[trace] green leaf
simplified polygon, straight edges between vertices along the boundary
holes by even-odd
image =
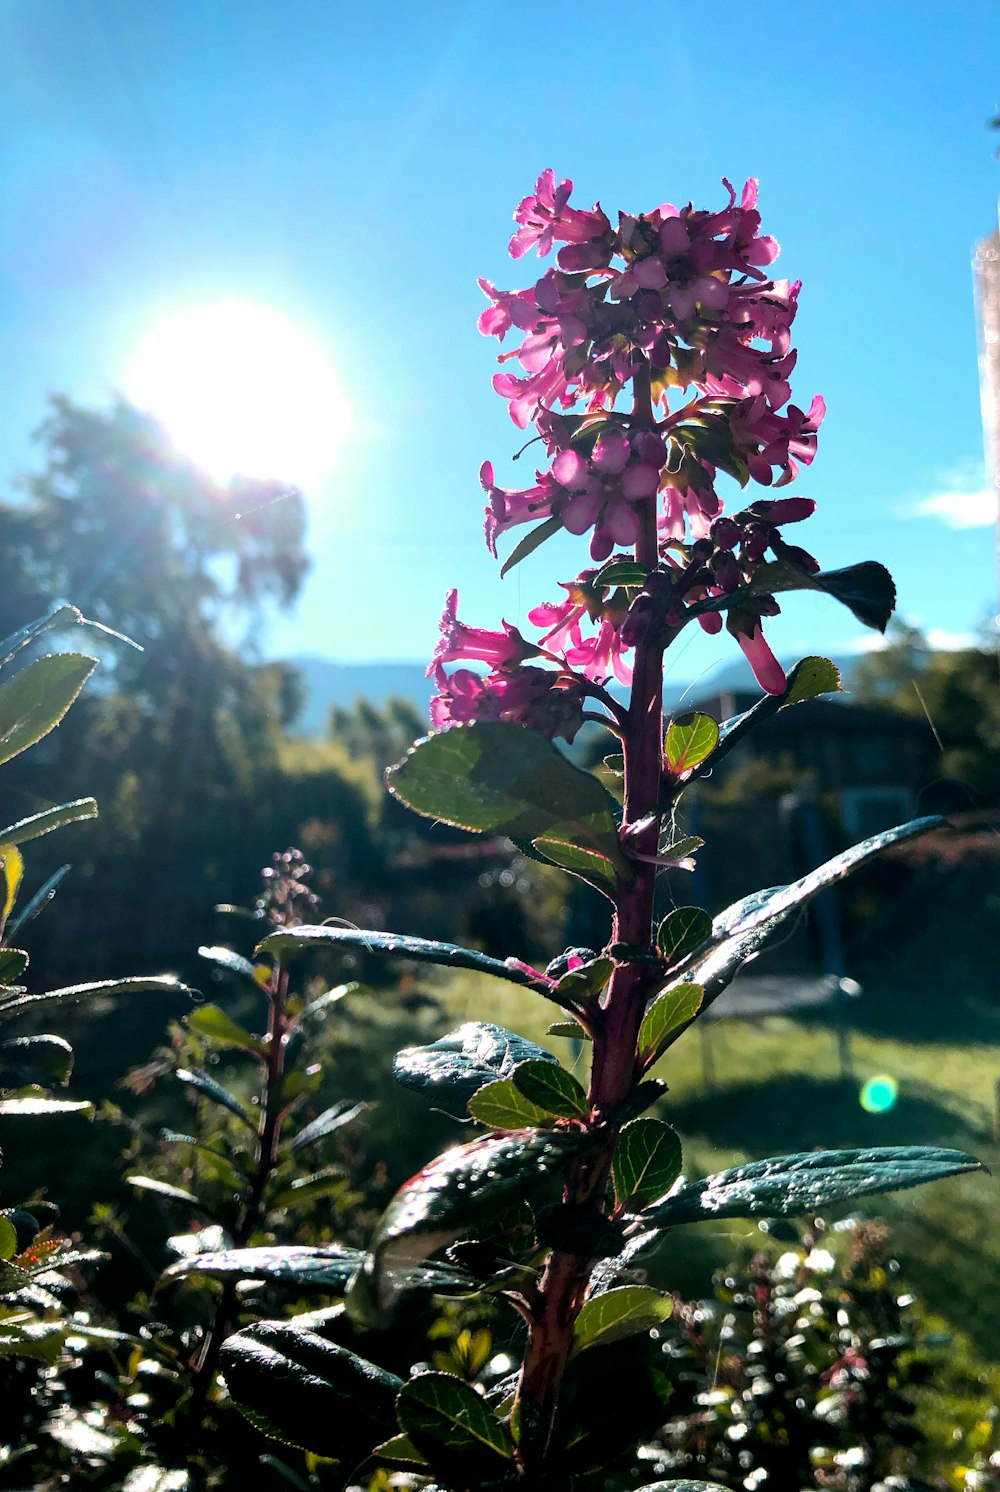
[[[296,1134],[289,1147],[290,1153],[295,1153],[304,1147],[317,1143],[330,1134],[351,1122],[371,1106],[363,1101],[339,1100],[321,1113]]]
[[[550,836],[544,836],[532,841],[534,849],[551,863],[585,881],[611,900],[616,896],[617,883],[614,864],[606,855],[585,847]]]
[[[825,593],[844,604],[860,622],[883,633],[895,607],[896,593],[892,577],[885,567],[875,561],[867,561],[837,570],[810,574],[785,557],[759,565],[750,583],[704,606],[702,610],[727,610],[759,597],[772,596],[783,592],[813,590]]]
[[[513,1446],[507,1430],[471,1385],[448,1373],[431,1372],[418,1375],[403,1385],[396,1403],[396,1414],[400,1428],[418,1450],[434,1464],[471,1476],[498,1475],[512,1458]]]
[[[9,662],[19,650],[49,629],[74,624],[84,623],[85,619],[76,607],[65,603],[55,607],[51,612],[21,627],[0,642],[0,667]]]
[[[693,906],[677,907],[665,917],[657,932],[657,947],[666,964],[672,966],[678,963],[704,944],[710,938],[712,931],[712,917],[701,908]]]
[[[766,1159],[729,1169],[682,1188],[641,1215],[644,1222],[657,1229],[703,1219],[803,1216],[857,1197],[908,1188],[945,1177],[983,1169],[979,1161],[959,1151],[923,1146],[808,1152]]]
[[[200,1070],[177,1068],[174,1074],[177,1080],[224,1108],[253,1130],[257,1130],[257,1122],[239,1099],[208,1074]]]
[[[180,1202],[195,1208],[203,1213],[208,1213],[205,1205],[198,1197],[189,1191],[169,1184],[157,1178],[141,1175],[127,1175],[124,1181],[141,1191],[146,1191],[168,1199]]]
[[[0,1359],[11,1357],[31,1359],[52,1366],[58,1361],[65,1339],[71,1328],[69,1321],[41,1321],[26,1313],[0,1320]]]
[[[656,998],[647,1011],[640,1029],[638,1045],[640,1057],[646,1066],[652,1065],[670,1043],[671,1039],[697,1015],[704,998],[704,991],[700,985],[688,981],[676,985]]]
[[[512,1032],[491,1023],[468,1022],[427,1046],[405,1048],[398,1052],[393,1063],[393,1075],[400,1084],[418,1091],[453,1114],[463,1115],[472,1096],[494,1079],[509,1077],[520,1061],[537,1060],[555,1064],[557,1059],[542,1048]]]
[[[565,1166],[587,1141],[579,1131],[548,1131],[540,1134],[530,1130],[508,1135],[482,1139],[451,1148],[412,1178],[396,1193],[379,1223],[365,1274],[373,1287],[373,1306],[380,1311],[388,1309],[413,1267],[498,1209],[528,1194],[549,1174]]]
[[[589,1031],[576,1020],[557,1022],[551,1024],[547,1027],[546,1034],[550,1036],[557,1036],[582,1041],[592,1041],[593,1037]]]
[[[324,925],[303,925],[292,929],[273,932],[260,943],[257,952],[281,955],[317,946],[331,945],[454,968],[463,968],[486,974],[545,993],[549,992],[551,982],[529,970],[523,964],[503,962],[473,950],[442,942],[397,934]]]
[[[468,1112],[477,1120],[491,1129],[512,1132],[551,1123],[552,1116],[546,1109],[530,1101],[517,1087],[511,1077],[486,1084],[468,1102]]]
[[[0,986],[9,986],[15,983],[25,971],[29,961],[27,953],[17,949],[4,947],[0,949]]]
[[[398,1434],[374,1448],[372,1453],[374,1458],[381,1463],[398,1470],[422,1469],[428,1466],[427,1458],[422,1455],[407,1435]]]
[[[259,1055],[263,1052],[263,1045],[259,1038],[248,1031],[236,1022],[216,1004],[206,1004],[200,1006],[186,1016],[186,1024],[199,1035],[213,1043],[228,1048],[235,1048]]]
[[[71,1003],[85,1000],[106,998],[137,993],[152,992],[180,994],[190,997],[192,993],[189,988],[171,975],[127,978],[76,985],[37,994],[5,998],[0,993],[0,1012],[5,1013],[13,1009],[53,1002]]]
[[[719,1484],[700,1481],[684,1480],[657,1481],[651,1484],[645,1484],[635,1492],[727,1492],[727,1489]]]
[[[308,1174],[296,1177],[287,1187],[271,1199],[272,1209],[293,1208],[307,1200],[311,1201],[320,1197],[343,1194],[349,1191],[348,1181],[343,1169],[338,1166],[327,1166]]]
[[[0,765],[37,743],[61,721],[97,665],[97,660],[83,655],[67,653],[49,655],[34,661],[0,687]]]
[[[349,981],[326,991],[310,1000],[308,1004],[297,1017],[299,1022],[316,1019],[325,1020],[328,1010],[348,995],[372,993],[370,986],[357,981]]]
[[[12,937],[52,899],[59,885],[71,869],[71,865],[64,865],[56,870],[33,895],[14,918],[10,921],[7,931],[7,936]]]
[[[616,1198],[621,1208],[631,1204],[630,1210],[641,1209],[665,1195],[680,1175],[682,1160],[680,1139],[671,1126],[652,1118],[638,1118],[623,1126],[616,1147],[612,1167]]]
[[[614,1288],[587,1300],[582,1307],[575,1323],[573,1335],[573,1351],[578,1352],[597,1346],[605,1346],[641,1332],[646,1332],[669,1318],[673,1309],[673,1299],[650,1287],[638,1285]]]
[[[26,1117],[55,1114],[84,1113],[90,1116],[93,1111],[93,1104],[86,1101],[75,1101],[24,1096],[0,1100],[0,1115]]]
[[[251,961],[225,946],[204,946],[199,946],[197,951],[200,956],[233,973],[239,974],[256,983],[254,970],[254,966]]]
[[[804,702],[823,694],[841,692],[842,684],[840,672],[830,659],[818,656],[810,656],[800,661],[789,674],[786,689],[780,700],[781,708]]]
[[[589,1005],[604,990],[615,968],[615,961],[611,958],[602,956],[592,959],[578,968],[570,970],[559,978],[557,986],[557,994],[567,1005],[578,1007]]]
[[[560,531],[562,524],[558,517],[552,516],[538,525],[519,541],[501,568],[500,574],[501,580],[518,564],[548,539]]]
[[[19,850],[12,844],[0,843],[0,869],[5,887],[2,899],[2,912],[0,912],[0,923],[6,922],[12,910],[23,876],[24,862]]]
[[[400,764],[388,770],[386,781],[393,794],[420,814],[472,831],[500,833],[532,840],[546,838],[596,853],[627,877],[632,873],[619,847],[612,800],[596,778],[572,765],[548,740],[533,731],[508,722],[479,722],[443,731],[417,742]]]
[[[45,1034],[0,1041],[0,1087],[12,1088],[27,1084],[49,1086],[53,1083],[63,1085],[68,1081],[73,1065],[73,1050],[70,1044],[59,1036]]]
[[[22,819],[0,831],[0,842],[18,845],[28,842],[70,823],[98,817],[98,806],[94,798],[83,798],[45,810]]]
[[[701,764],[714,751],[719,739],[719,725],[713,718],[703,713],[693,712],[678,717],[670,723],[666,732],[665,743],[666,760],[671,772],[679,777]]]
[[[751,729],[778,713],[781,709],[803,702],[821,693],[841,691],[840,673],[831,661],[823,657],[811,656],[800,661],[789,673],[785,692],[780,695],[765,695],[749,710],[722,723],[720,727],[720,741],[712,759],[713,767],[727,756]]]
[[[728,907],[714,919],[711,940],[677,966],[671,989],[681,982],[694,981],[704,988],[703,1008],[707,1008],[728,986],[743,964],[763,951],[780,933],[786,921],[819,892],[843,879],[887,848],[920,836],[941,826],[945,821],[938,817],[926,817],[873,836],[843,852],[796,882],[755,893]]]
[[[275,1245],[277,1246],[221,1250],[183,1257],[167,1269],[162,1276],[164,1280],[181,1278],[191,1274],[200,1274],[213,1278],[239,1280],[266,1280],[296,1288],[317,1287],[342,1292],[362,1263],[365,1255],[360,1251],[336,1245],[320,1248],[301,1245]]]
[[[547,1061],[528,1061],[517,1065],[510,1079],[519,1092],[532,1103],[550,1115],[566,1118],[584,1118],[589,1110],[585,1091],[577,1079],[558,1064]]]
[[[262,1321],[228,1338],[222,1346],[220,1364],[229,1392],[244,1415],[262,1432],[282,1441],[353,1466],[368,1455],[375,1444],[385,1441],[396,1429],[394,1405],[402,1380],[372,1363],[314,1333],[281,1323]]]
[[[0,1260],[7,1261],[11,1260],[18,1251],[18,1245],[17,1230],[6,1214],[0,1214]]]
[[[600,586],[609,588],[617,586],[641,590],[649,574],[648,568],[631,560],[616,559],[605,564],[594,577],[592,583],[595,587]]]

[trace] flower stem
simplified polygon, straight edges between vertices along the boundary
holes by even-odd
[[[595,1022],[592,1069],[589,1096],[592,1123],[601,1126],[602,1147],[577,1159],[568,1176],[562,1204],[582,1219],[588,1210],[603,1216],[608,1208],[608,1181],[618,1130],[614,1116],[636,1081],[636,1047],[650,980],[649,966],[622,961],[613,972],[599,1020]],[[517,1398],[520,1432],[519,1455],[522,1471],[531,1476],[543,1472],[576,1318],[584,1301],[594,1259],[564,1248],[550,1254],[536,1293]],[[631,699],[623,727],[625,782],[624,825],[650,819],[632,848],[655,857],[658,845],[662,750],[663,643],[653,635],[637,645]],[[636,860],[630,880],[618,882],[611,940],[646,949],[652,942],[655,865]],[[658,562],[655,497],[643,505],[635,561],[653,570]],[[651,428],[655,423],[647,364],[635,372],[633,428]]]

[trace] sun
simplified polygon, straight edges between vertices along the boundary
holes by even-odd
[[[158,417],[179,449],[222,485],[235,476],[280,479],[313,491],[332,473],[348,424],[348,411],[337,377],[321,346],[274,309],[234,299],[181,310],[160,321],[142,342],[126,374],[124,393],[131,402]]]

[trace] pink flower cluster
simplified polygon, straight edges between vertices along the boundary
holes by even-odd
[[[473,718],[519,718],[553,734],[576,730],[567,713],[574,676],[585,684],[615,676],[626,684],[632,670],[623,655],[655,629],[661,642],[694,616],[710,632],[722,628],[722,612],[765,690],[780,691],[786,681],[762,636],[761,618],[777,612],[777,601],[758,587],[731,603],[726,598],[748,587],[767,553],[811,573],[819,567],[805,551],[784,543],[778,525],[807,517],[814,505],[802,498],[757,502],[728,517],[718,487],[721,474],[743,485],[785,486],[814,456],[825,406],[817,396],[805,411],[789,401],[796,353],[790,342],[800,283],[768,277],[779,246],[761,231],[756,182],[750,181],[717,212],[663,204],[643,216],[621,214],[615,227],[598,204],[588,211],[569,206],[572,184],[547,170],[516,210],[511,257],[556,252],[556,263],[526,290],[504,291],[480,281],[490,303],[479,319],[480,331],[503,341],[514,332],[519,344],[499,357],[507,367],[492,380],[519,429],[533,425],[549,459],[526,489],[501,488],[488,461],[479,474],[488,498],[485,531],[491,553],[505,532],[533,521],[589,537],[594,568],[564,586],[566,601],[537,606],[528,617],[545,634],[535,646],[506,623],[502,633],[482,633],[458,623],[451,597],[432,669],[442,692],[434,706],[435,725]],[[658,564],[638,594],[602,582],[601,571],[616,551],[634,546],[652,503],[657,518]],[[460,660],[488,664],[486,677],[466,670],[447,676],[443,664]],[[557,669],[525,663],[541,652]],[[632,407],[618,406],[627,390]]]

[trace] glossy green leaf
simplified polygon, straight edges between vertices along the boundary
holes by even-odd
[[[548,740],[535,732],[507,722],[479,722],[443,731],[417,742],[400,764],[390,769],[386,779],[390,790],[416,812],[471,831],[500,833],[531,840],[550,839],[598,854],[628,877],[632,871],[620,850],[612,800],[596,778],[572,765]]]
[[[516,962],[504,962],[472,950],[451,944],[404,935],[326,925],[303,925],[295,928],[272,933],[261,942],[257,952],[281,955],[317,946],[340,947],[484,973],[546,994],[549,990],[549,982]]]
[[[530,1101],[517,1087],[511,1077],[486,1084],[468,1102],[468,1112],[477,1120],[491,1129],[512,1132],[552,1123],[552,1114],[544,1108]]]
[[[257,1128],[256,1120],[238,1098],[226,1089],[208,1074],[200,1070],[177,1068],[174,1074],[177,1080],[224,1108],[253,1130]]]
[[[198,947],[198,955],[228,971],[243,976],[255,983],[254,966],[251,961],[225,946],[203,946]]]
[[[11,679],[0,685],[0,765],[36,744],[61,721],[97,665],[97,659],[73,653],[47,655],[30,663]]]
[[[578,1352],[594,1347],[605,1346],[641,1332],[646,1332],[669,1318],[673,1309],[673,1299],[648,1286],[636,1285],[615,1288],[590,1298],[583,1305],[575,1323],[573,1335],[573,1351]]]
[[[218,1006],[214,1004],[205,1004],[199,1006],[186,1016],[186,1024],[199,1035],[212,1043],[223,1047],[239,1049],[260,1055],[264,1048],[259,1038],[240,1025]]]
[[[98,817],[98,805],[94,798],[83,798],[50,808],[17,821],[0,831],[0,842],[18,846],[74,822]]]
[[[617,586],[633,589],[642,589],[649,572],[647,567],[630,560],[615,559],[605,564],[599,571],[592,581],[595,586],[613,587]]]
[[[63,865],[56,870],[28,900],[11,920],[7,929],[7,936],[11,938],[51,900],[62,881],[71,869],[71,865]]]
[[[719,1484],[702,1481],[684,1480],[678,1480],[658,1481],[651,1484],[645,1484],[635,1492],[727,1492],[727,1489]]]
[[[43,1321],[25,1314],[0,1319],[0,1359],[12,1357],[32,1359],[52,1367],[58,1360],[71,1327],[69,1321]]]
[[[950,1176],[982,1169],[980,1162],[960,1151],[916,1146],[806,1152],[761,1160],[726,1170],[684,1187],[642,1215],[643,1222],[657,1229],[703,1219],[803,1216],[861,1196],[904,1189]]]
[[[657,947],[666,964],[672,967],[686,958],[710,938],[712,931],[712,919],[708,912],[697,906],[684,906],[676,908],[665,917],[657,930]]]
[[[885,567],[875,561],[867,561],[837,570],[810,574],[786,558],[778,558],[758,566],[750,583],[700,605],[699,611],[725,611],[746,606],[756,599],[794,591],[818,591],[828,595],[845,605],[860,622],[883,633],[895,607],[896,594],[891,575]]]
[[[64,604],[57,606],[47,614],[19,628],[0,642],[0,667],[9,662],[19,650],[49,629],[82,623],[85,619],[75,606]]]
[[[23,1096],[9,1098],[0,1100],[0,1115],[27,1117],[56,1114],[81,1113],[90,1116],[93,1111],[93,1104],[87,1101],[76,1101],[38,1097]]]
[[[183,1257],[164,1272],[163,1279],[174,1279],[196,1274],[222,1279],[265,1280],[294,1287],[320,1287],[336,1291],[343,1291],[364,1260],[362,1251],[334,1245],[321,1248],[302,1245],[276,1245],[267,1247],[232,1249],[201,1253]]]
[[[528,1194],[549,1174],[565,1166],[587,1140],[577,1131],[548,1131],[540,1134],[530,1130],[508,1135],[481,1139],[449,1149],[402,1186],[390,1203],[377,1228],[370,1262],[365,1272],[374,1287],[374,1306],[383,1311],[390,1305],[413,1267],[498,1209]]]
[[[728,986],[743,964],[760,953],[781,933],[785,923],[819,892],[843,879],[887,848],[920,836],[943,825],[944,820],[938,817],[926,817],[873,836],[845,851],[793,883],[755,893],[728,907],[714,919],[711,940],[676,967],[670,989],[683,982],[698,982],[704,989],[703,1008],[707,1008]]]
[[[644,1208],[665,1195],[674,1184],[681,1172],[682,1156],[680,1139],[671,1126],[653,1118],[641,1117],[623,1126],[617,1142],[613,1162],[613,1179],[618,1205],[633,1211]]]
[[[336,1166],[326,1166],[316,1171],[296,1177],[287,1187],[272,1198],[271,1205],[273,1209],[292,1208],[320,1197],[349,1193],[348,1179],[342,1167]]]
[[[678,778],[701,764],[714,751],[719,739],[719,726],[712,717],[700,712],[693,712],[678,717],[668,725],[665,740],[665,757],[671,772]]]
[[[519,1092],[532,1103],[550,1115],[566,1118],[584,1118],[588,1111],[587,1095],[578,1080],[558,1064],[547,1061],[528,1061],[517,1065],[510,1079]]]
[[[372,1363],[314,1333],[281,1323],[262,1321],[228,1338],[221,1349],[220,1367],[230,1393],[242,1413],[262,1432],[281,1441],[349,1464],[351,1468],[396,1431],[395,1398],[402,1386],[401,1380]]]
[[[400,1428],[418,1450],[428,1457],[432,1464],[473,1476],[498,1475],[512,1458],[513,1446],[508,1431],[472,1386],[461,1379],[446,1373],[433,1372],[420,1374],[403,1385],[396,1403],[396,1414]]]
[[[94,999],[110,998],[129,994],[150,992],[176,994],[190,997],[191,992],[188,987],[172,976],[151,976],[127,978],[75,985],[37,994],[6,998],[0,992],[0,1011],[5,1012],[18,1008],[56,1002],[72,1003]]]
[[[557,1059],[541,1047],[500,1026],[481,1022],[468,1022],[427,1046],[405,1048],[398,1052],[393,1063],[393,1073],[399,1083],[422,1093],[436,1104],[462,1116],[471,1097],[492,1080],[509,1076],[520,1061],[539,1060],[555,1064]]]
[[[27,967],[29,961],[27,953],[17,949],[4,947],[0,951],[0,986],[9,986],[16,983]]]
[[[0,1087],[12,1088],[27,1084],[47,1086],[54,1084],[64,1085],[68,1080],[73,1066],[73,1048],[60,1036],[45,1034],[11,1039],[0,1042]]]
[[[307,1146],[317,1144],[328,1135],[350,1123],[371,1106],[363,1101],[339,1100],[321,1113],[296,1134],[289,1147],[290,1152],[294,1153]]]
[[[647,1066],[657,1059],[675,1037],[695,1017],[702,1005],[704,993],[700,985],[690,982],[682,982],[656,998],[647,1011],[640,1028],[638,1048],[641,1058]]]
[[[126,1182],[138,1190],[155,1194],[169,1200],[181,1202],[204,1213],[207,1209],[197,1196],[185,1189],[174,1186],[157,1178],[141,1175],[129,1175],[125,1177]]]
[[[562,524],[558,516],[551,516],[538,525],[519,541],[501,568],[500,575],[502,579],[518,564],[548,539],[560,531]]]

